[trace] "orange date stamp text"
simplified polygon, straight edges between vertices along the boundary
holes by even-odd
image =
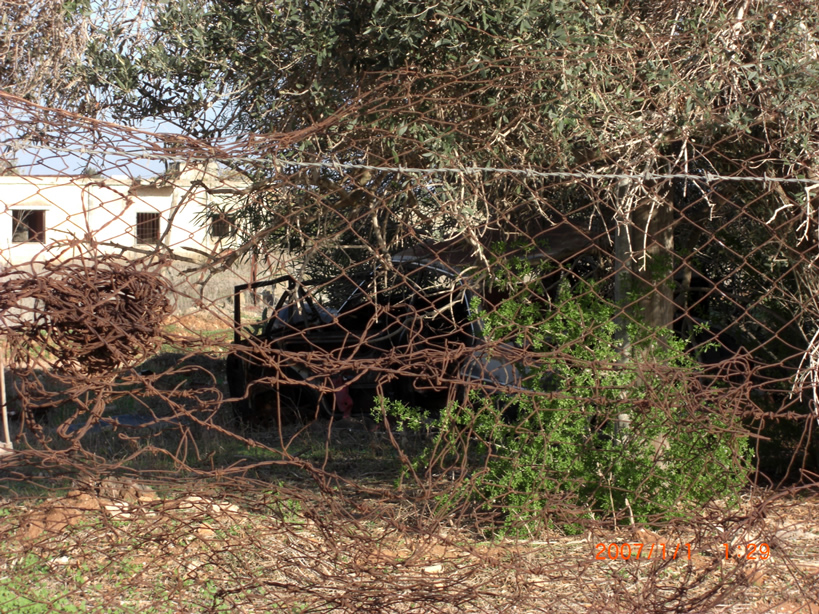
[[[608,544],[598,543],[595,547],[597,560],[614,560],[618,559],[627,560],[634,558],[658,558],[675,560],[684,558],[691,559],[691,543],[670,544],[660,543],[612,543]]]
[[[664,560],[691,559],[692,551],[692,545],[688,543],[669,544],[663,543],[598,543],[595,547],[595,560],[628,560],[632,558],[660,558]],[[732,558],[752,560],[767,560],[771,554],[770,546],[766,543],[748,543],[732,548],[725,542],[724,547],[726,560]]]

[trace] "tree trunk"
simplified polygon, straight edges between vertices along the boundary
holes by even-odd
[[[635,318],[651,328],[664,327],[669,328],[673,325],[675,307],[673,292],[673,284],[674,210],[670,201],[665,198],[645,199],[638,203],[633,212],[630,226],[632,253],[632,294],[640,297],[635,310]]]
[[[669,199],[658,197],[654,200],[645,198],[637,202],[627,220],[618,223],[615,236],[615,303],[624,309],[620,318],[620,336],[625,354],[628,354],[630,345],[626,328],[629,322],[637,322],[651,328],[669,327],[673,324],[675,308],[673,292],[673,257],[674,235],[673,229],[674,209]]]
[[[628,324],[637,323],[650,328],[669,328],[673,325],[675,310],[673,291],[673,279],[674,209],[669,199],[656,197],[655,199],[644,198],[638,201],[625,221],[618,224],[615,240],[615,301],[622,310],[619,316],[619,334],[621,345],[621,361],[625,364],[635,361],[651,361],[652,348],[659,340],[631,339],[628,332]],[[616,428],[617,432],[624,432],[631,426],[632,416],[624,412],[617,415]],[[667,446],[665,437],[660,436],[650,441],[658,462]],[[639,350],[633,346],[635,342],[639,343]]]

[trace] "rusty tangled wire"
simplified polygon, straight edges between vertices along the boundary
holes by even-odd
[[[17,268],[0,273],[0,309],[3,327],[8,337],[12,364],[27,366],[44,363],[59,373],[82,375],[100,374],[134,364],[157,349],[162,324],[172,311],[169,283],[143,261],[131,261],[115,256],[103,256],[92,260],[78,257],[62,262],[52,261],[45,263],[41,270],[34,269],[27,271]]]

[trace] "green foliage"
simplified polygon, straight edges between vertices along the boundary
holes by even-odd
[[[732,503],[746,482],[751,451],[736,414],[719,403],[719,390],[695,394],[701,368],[684,353],[685,342],[666,330],[648,330],[635,324],[630,327],[630,339],[642,339],[630,360],[624,362],[617,339],[616,308],[596,297],[593,287],[581,285],[582,294],[563,283],[556,304],[550,309],[517,299],[505,301],[496,311],[480,314],[486,334],[492,339],[509,341],[524,342],[538,355],[538,365],[525,373],[530,391],[504,395],[493,399],[474,395],[470,405],[448,407],[438,419],[436,440],[431,448],[438,463],[456,462],[466,453],[482,456],[485,465],[456,496],[467,494],[503,514],[506,530],[531,530],[544,522],[558,519],[569,521],[582,513],[605,517],[632,518],[638,522],[656,522],[690,514],[706,502],[717,499]],[[472,443],[465,445],[464,429],[471,433]]]
[[[93,94],[124,118],[163,116],[203,136],[246,131],[285,131],[302,128],[373,92],[401,95],[391,104],[383,99],[347,123],[337,125],[333,141],[375,128],[373,145],[386,138],[380,158],[428,156],[428,163],[486,158],[543,167],[550,161],[583,161],[595,150],[604,156],[622,152],[628,139],[646,139],[645,146],[664,149],[676,142],[705,152],[711,144],[727,150],[726,132],[736,135],[736,144],[751,150],[774,145],[785,163],[807,163],[811,144],[805,141],[819,117],[808,93],[816,91],[815,38],[817,15],[808,2],[783,9],[781,3],[770,1],[718,11],[696,2],[653,11],[643,3],[606,2],[589,7],[572,2],[451,0],[404,3],[358,0],[328,3],[192,0],[176,3],[152,0],[144,6],[149,22],[130,31],[124,23],[99,24],[101,35],[92,39],[78,74],[96,89]],[[383,89],[384,78],[408,69],[397,90]],[[487,129],[504,133],[485,148]],[[407,152],[409,140],[424,144],[422,150]],[[212,107],[224,110],[218,117],[203,115]],[[644,147],[627,153],[642,157]],[[765,143],[757,137],[765,129]]]
[[[371,411],[372,417],[377,421],[381,421],[385,414],[394,420],[394,428],[399,431],[409,430],[410,431],[416,431],[424,427],[429,423],[430,415],[429,411],[408,406],[400,400],[385,398],[381,398],[379,403],[375,404]]]
[[[0,612],[20,614],[64,614],[85,612],[89,610],[78,601],[76,594],[55,595],[39,588],[34,587],[24,582],[16,582],[11,578],[0,583]],[[38,570],[42,573],[49,570]]]
[[[666,4],[658,10],[644,2],[604,2],[592,6],[564,1],[442,0],[434,3],[351,0],[336,2],[197,0],[176,3],[149,0],[139,29],[120,23],[101,24],[76,71],[100,106],[126,123],[159,117],[200,138],[249,132],[293,132],[339,112],[333,125],[278,152],[284,158],[333,160],[408,166],[490,165],[549,170],[711,172],[775,175],[811,171],[818,115],[813,103],[819,82],[814,59],[819,17],[809,2],[783,8],[781,2],[728,3],[723,11],[699,2]],[[413,208],[424,193],[396,174],[379,173],[362,182],[333,170],[307,171],[297,166],[276,171],[296,178],[285,192],[299,192],[307,200],[317,192],[343,209],[379,196]],[[480,195],[489,202],[511,206],[531,199],[539,184],[486,177]],[[276,218],[265,213],[282,194],[268,182],[274,193],[264,204],[249,202],[239,217],[252,219],[253,230],[275,225]],[[455,197],[462,186],[448,178],[436,187],[437,203]],[[246,169],[256,179],[271,179],[270,170]],[[339,229],[326,223],[314,231],[326,237]],[[766,161],[753,167],[742,162],[753,156]]]

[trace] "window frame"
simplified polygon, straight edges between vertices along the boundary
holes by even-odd
[[[220,241],[229,238],[235,231],[236,226],[234,216],[223,213],[211,215],[208,227],[208,235],[212,241]],[[215,232],[215,228],[221,228],[224,224],[224,232],[220,233]]]
[[[17,208],[11,209],[12,215],[12,221],[11,244],[37,243],[44,244],[46,241],[46,209],[42,208]],[[18,238],[21,233],[25,233],[28,237],[22,240]],[[35,215],[36,222],[30,218]]]
[[[158,245],[160,242],[161,234],[160,230],[161,226],[161,213],[154,211],[141,211],[136,213],[136,222],[134,228],[135,241],[137,245]],[[147,233],[150,233],[150,238]]]

